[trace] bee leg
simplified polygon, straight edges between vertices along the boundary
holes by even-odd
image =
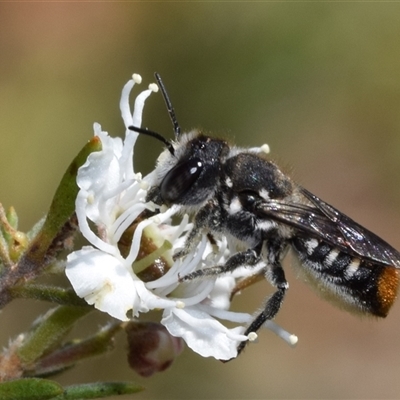
[[[230,257],[224,265],[200,269],[193,272],[182,277],[178,277],[180,282],[187,281],[202,277],[211,276],[217,276],[222,274],[231,272],[240,267],[245,266],[253,266],[260,261],[261,246],[257,246],[257,247],[253,249],[249,249],[242,252],[237,253]]]
[[[184,246],[185,247],[181,248],[173,254],[173,259],[174,261],[180,258],[182,258],[188,255],[196,246],[200,241],[201,239],[201,227],[195,223],[192,229],[189,233],[185,241]]]
[[[266,273],[265,275],[267,279],[277,290],[266,302],[264,309],[253,321],[243,334],[248,335],[253,332],[257,332],[266,321],[274,318],[279,311],[283,302],[286,291],[289,286],[286,280],[283,269],[279,262],[277,262],[269,268],[266,268]],[[237,348],[239,355],[246,345],[248,341],[242,341]]]
[[[186,256],[194,250],[201,240],[203,230],[211,231],[215,230],[219,220],[221,219],[221,212],[218,203],[213,199],[198,211],[193,222],[193,228],[189,233],[187,237],[183,248],[182,248],[173,255],[173,259],[176,260]]]

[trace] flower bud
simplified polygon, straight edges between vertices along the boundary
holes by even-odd
[[[183,349],[183,340],[177,337],[171,336],[165,327],[160,324],[152,322],[141,322],[133,321],[128,323],[125,329],[127,334],[129,350],[128,355],[128,362],[131,368],[144,377],[148,377],[152,375],[156,372],[161,372],[168,368],[172,363],[175,357],[181,353]]]

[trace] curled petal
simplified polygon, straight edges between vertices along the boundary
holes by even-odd
[[[239,342],[247,340],[247,336],[243,336],[244,327],[238,327],[231,329],[227,328],[212,317],[207,313],[194,307],[188,307],[181,309],[177,308],[171,309],[166,309],[161,322],[173,336],[182,337],[191,349],[204,357],[213,357],[220,360],[228,360],[237,356],[237,346]]]

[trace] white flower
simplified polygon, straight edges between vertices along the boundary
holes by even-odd
[[[78,171],[77,183],[80,189],[76,201],[76,212],[81,232],[91,245],[71,253],[67,260],[66,273],[76,293],[98,309],[123,321],[154,309],[163,309],[163,314],[161,322],[173,336],[182,337],[190,348],[205,357],[211,356],[223,360],[231,359],[237,355],[237,344],[249,338],[243,334],[245,329],[243,325],[228,329],[219,320],[226,320],[245,325],[252,320],[250,315],[228,311],[230,304],[229,296],[235,284],[235,277],[229,276],[179,283],[178,278],[196,269],[224,263],[229,255],[225,238],[218,238],[219,251],[215,251],[205,236],[194,251],[182,260],[172,261],[172,253],[182,245],[191,226],[186,215],[178,226],[172,225],[171,217],[179,211],[178,207],[173,207],[163,212],[155,213],[155,205],[145,201],[151,175],[142,179],[141,173],[134,173],[133,162],[134,145],[138,135],[127,127],[132,125],[140,128],[144,102],[157,87],[154,83],[136,97],[133,114],[129,105],[129,95],[136,82],[140,83],[141,79],[139,75],[134,76],[123,88],[120,106],[126,130],[124,140],[110,137],[98,124],[94,124],[94,131],[102,143],[102,150],[90,154],[86,162]],[[143,238],[151,242],[156,249],[143,253]],[[271,322],[269,327],[283,337],[287,333]],[[152,279],[142,277],[146,272]],[[161,272],[157,278],[155,272]]]

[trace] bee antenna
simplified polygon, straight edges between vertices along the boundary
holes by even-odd
[[[155,78],[163,96],[165,103],[167,107],[168,113],[172,122],[175,135],[175,138],[178,139],[181,134],[181,129],[176,117],[174,108],[173,107],[170,99],[168,95],[165,87],[159,74],[156,71],[155,75]]]
[[[171,142],[166,139],[160,134],[156,132],[146,129],[148,128],[143,128],[132,126],[128,126],[128,129],[135,132],[153,137],[165,144],[168,150],[171,154],[173,157],[175,154],[175,150]]]

